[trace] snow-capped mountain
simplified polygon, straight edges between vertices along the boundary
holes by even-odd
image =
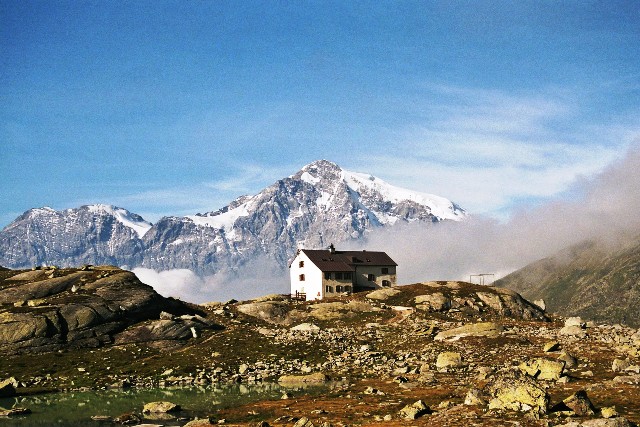
[[[32,209],[24,213],[0,232],[0,264],[16,268],[44,264],[68,265],[97,264],[121,264],[121,260],[128,260],[127,265],[141,262],[144,245],[140,239],[152,226],[141,217],[124,209],[108,205],[96,204],[58,211],[48,207]]]
[[[109,263],[131,267],[140,266],[160,270],[186,268],[201,274],[210,274],[223,270],[234,269],[259,256],[265,256],[284,267],[299,247],[317,248],[361,237],[376,227],[387,227],[402,222],[421,221],[431,223],[447,220],[459,221],[466,217],[465,211],[445,198],[398,188],[370,175],[346,171],[325,159],[306,165],[296,174],[280,180],[253,196],[242,196],[223,208],[212,212],[181,217],[164,217],[152,226],[140,217],[123,209],[102,205],[89,206],[58,212],[45,208],[28,211],[0,233],[0,265],[21,267],[44,263],[56,264]]]

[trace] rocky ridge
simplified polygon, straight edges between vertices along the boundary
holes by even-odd
[[[99,388],[126,387],[206,386],[224,384],[255,385],[281,381],[283,400],[269,400],[201,413],[189,412],[188,402],[172,402],[183,410],[162,421],[163,425],[185,425],[189,417],[200,416],[199,425],[213,425],[222,420],[231,425],[315,426],[326,425],[404,425],[408,422],[426,425],[625,426],[640,422],[640,331],[625,326],[596,324],[577,318],[562,319],[548,315],[510,290],[458,282],[427,282],[318,302],[296,302],[275,294],[254,301],[213,303],[202,306],[203,317],[224,329],[206,329],[183,343],[179,351],[164,352],[146,342],[115,343],[96,349],[92,356],[70,349],[54,357],[59,368],[52,371],[49,353],[8,358],[0,373],[0,377],[13,377],[18,394],[34,387],[74,388],[86,384]],[[330,381],[324,394],[308,393],[299,384]],[[141,412],[135,414],[140,422],[150,419]]]

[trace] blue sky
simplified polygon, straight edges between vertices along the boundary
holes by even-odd
[[[501,1],[351,1],[173,1],[0,1],[0,227],[27,209],[46,205],[59,209],[100,202],[122,206],[153,221],[164,215],[177,215],[216,210],[241,194],[254,193],[314,160],[326,158],[350,170],[372,173],[393,184],[448,197],[474,213],[503,217],[538,202],[569,194],[575,180],[593,175],[640,143],[640,4],[635,1]]]

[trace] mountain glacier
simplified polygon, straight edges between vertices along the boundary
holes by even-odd
[[[362,237],[374,228],[392,226],[397,223],[418,221],[428,223],[463,220],[468,215],[458,205],[442,197],[411,191],[393,186],[373,176],[344,170],[332,162],[321,160],[309,164],[293,175],[278,181],[255,195],[240,197],[218,211],[179,217],[163,217],[153,225],[124,209],[106,205],[93,205],[59,211],[48,208],[30,209],[0,232],[0,265],[16,268],[23,268],[44,264],[54,265],[113,264],[130,268],[143,267],[159,270],[188,269],[200,275],[209,275],[222,271],[235,271],[253,259],[264,256],[284,268],[299,247],[318,248]]]

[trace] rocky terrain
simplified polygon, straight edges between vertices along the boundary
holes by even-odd
[[[188,400],[130,408],[129,414],[96,421],[114,424],[129,422],[159,425],[271,425],[275,426],[382,425],[494,426],[499,425],[540,426],[627,426],[640,422],[640,331],[625,326],[598,324],[580,319],[552,317],[511,290],[459,282],[429,282],[397,287],[320,302],[294,302],[279,294],[244,302],[213,303],[201,306],[202,314],[186,316],[157,309],[155,318],[127,328],[89,351],[68,346],[35,354],[30,351],[4,357],[0,365],[0,378],[5,378],[3,393],[23,395],[43,390],[114,389],[180,386],[199,387],[227,384],[251,385],[277,383],[283,388],[282,398],[262,400],[210,411],[190,412]],[[190,337],[175,341],[171,351],[150,341],[130,337],[149,336],[161,317],[179,323],[187,320],[217,327],[203,327]],[[36,275],[32,272],[2,271],[4,282],[15,287],[17,274]],[[313,383],[325,388],[313,393],[300,387]],[[36,312],[40,307],[27,304],[20,307],[22,313]],[[6,312],[13,312],[16,301],[4,301],[2,307]],[[73,277],[82,271],[66,271],[64,277]],[[152,414],[171,408],[161,419]],[[144,327],[147,333],[126,333]],[[12,410],[20,409],[19,396]],[[104,274],[100,269],[91,272],[97,276]]]
[[[587,241],[564,250],[552,256],[529,265],[496,282],[497,286],[503,286],[518,291],[531,300],[542,299],[546,301],[548,311],[568,316],[579,316],[604,322],[621,323],[640,328],[640,249],[640,235],[630,237],[616,238]]]
[[[162,218],[153,225],[127,210],[107,205],[92,205],[58,211],[48,208],[31,209],[0,231],[0,265],[16,268],[30,268],[36,265],[78,266],[84,264],[113,264],[129,268],[146,267],[158,270],[189,269],[199,275],[207,275],[235,269],[263,256],[284,269],[300,244],[310,247],[326,247],[330,244],[359,238],[372,229],[407,222],[420,221],[429,224],[444,221],[457,221],[466,218],[466,212],[454,203],[442,197],[410,191],[395,187],[373,176],[347,171],[328,161],[322,160],[307,165],[293,175],[279,180],[255,195],[243,196],[215,211],[182,217],[170,216]]]

